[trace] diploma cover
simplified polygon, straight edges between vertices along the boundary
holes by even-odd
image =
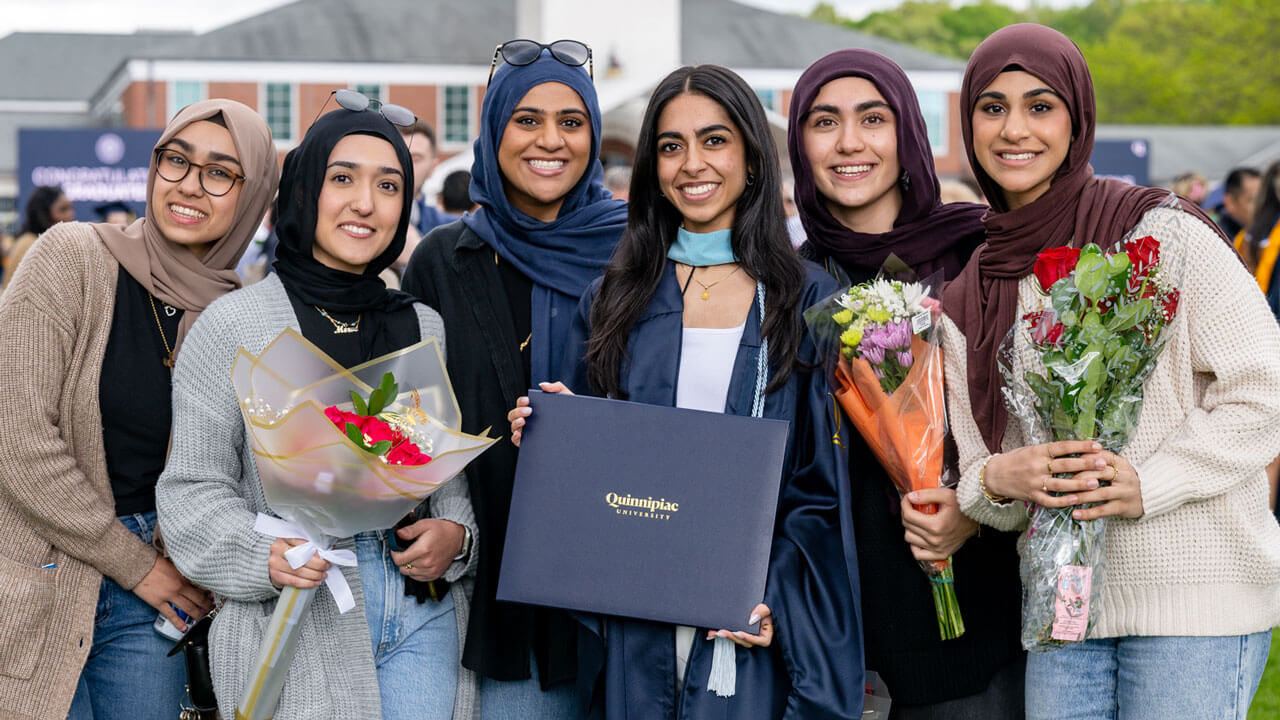
[[[533,413],[523,430],[497,594],[497,599],[715,629],[758,631],[747,623],[751,611],[763,599],[789,422],[604,399],[529,391]]]

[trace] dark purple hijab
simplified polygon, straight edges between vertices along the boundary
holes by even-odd
[[[889,255],[894,254],[925,278],[941,270],[947,279],[955,277],[984,236],[980,219],[986,207],[969,203],[942,204],[925,123],[915,93],[904,71],[889,58],[868,50],[850,49],[833,52],[818,60],[803,73],[793,92],[789,113],[788,146],[795,182],[796,204],[810,244],[820,256],[832,256],[843,266],[878,270]],[[902,206],[891,231],[880,234],[855,232],[840,223],[829,211],[825,200],[819,193],[803,147],[803,130],[810,108],[824,85],[832,80],[848,76],[864,78],[874,84],[896,115],[898,160],[903,170]]]
[[[1164,201],[1170,192],[1095,177],[1089,162],[1093,150],[1096,119],[1094,91],[1088,67],[1077,45],[1058,31],[1036,24],[1015,24],[997,31],[981,43],[969,59],[962,86],[960,111],[963,137],[970,165],[993,209],[983,218],[988,240],[973,254],[973,259],[948,287],[943,299],[944,310],[964,334],[967,342],[967,376],[972,414],[991,453],[999,452],[1007,422],[1007,411],[1001,398],[997,351],[1016,319],[1018,282],[1032,271],[1038,252],[1068,244],[1078,248],[1091,242],[1108,250],[1139,222],[1144,213]],[[1005,70],[1022,70],[1038,78],[1065,100],[1072,122],[1074,141],[1045,194],[1021,208],[1010,210],[1001,188],[977,162],[973,140],[972,115],[979,95]],[[1197,206],[1184,200],[1181,206],[1217,231],[1217,227]]]

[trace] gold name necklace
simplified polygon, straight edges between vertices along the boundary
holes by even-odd
[[[333,334],[346,334],[359,332],[359,326],[361,315],[357,315],[356,319],[351,322],[346,322],[340,321],[334,318],[321,307],[313,305],[320,315],[329,321],[334,327]]]

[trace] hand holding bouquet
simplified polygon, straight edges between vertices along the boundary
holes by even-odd
[[[835,396],[891,478],[900,494],[941,486],[943,467],[943,440],[946,430],[941,351],[935,340],[936,326],[933,315],[939,304],[930,294],[935,285],[880,279],[851,287],[805,313],[816,337],[838,347],[834,384]],[[951,558],[941,561],[919,563],[930,579],[941,638],[950,639],[963,635],[964,627],[954,589]],[[921,512],[936,513],[936,505],[916,506]]]
[[[1000,357],[1006,403],[1023,427],[1028,444],[1065,440],[1094,440],[1115,454],[1127,444],[1142,408],[1143,382],[1154,367],[1178,305],[1179,291],[1161,280],[1160,241],[1148,236],[1123,242],[1110,253],[1091,243],[1079,249],[1057,247],[1039,254],[1034,270],[1039,289],[1048,300],[1048,308],[1025,314],[1006,338]],[[1097,599],[1104,580],[1105,520],[1077,521],[1072,516],[1072,508],[1032,507],[1029,528],[1019,542],[1024,599],[1022,643],[1027,650],[1043,650],[1084,639],[1096,615]]]

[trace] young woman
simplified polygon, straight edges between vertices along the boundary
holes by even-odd
[[[458,672],[458,651],[467,601],[462,579],[474,565],[465,538],[477,535],[464,482],[450,482],[429,498],[431,516],[396,532],[407,550],[392,553],[388,533],[368,532],[338,544],[355,549],[359,567],[335,569],[318,556],[295,571],[282,554],[302,539],[274,539],[254,530],[256,513],[269,512],[229,373],[239,348],[258,354],[286,328],[293,328],[346,368],[432,337],[445,341],[439,315],[402,293],[387,290],[378,276],[401,252],[410,215],[412,163],[399,131],[378,112],[340,109],[322,116],[285,160],[277,206],[279,244],[274,274],[212,305],[193,329],[174,375],[174,437],[169,462],[157,488],[157,500],[173,562],[225,602],[210,631],[213,680],[223,717],[232,717],[257,658],[264,631],[282,586],[317,587],[327,571],[346,574],[358,608],[341,615],[330,592],[319,592],[302,624],[300,646],[291,664],[275,718],[468,718],[474,693]],[[406,578],[424,582],[442,577],[454,585],[439,602],[405,595]]]
[[[471,197],[480,207],[462,220],[434,230],[416,249],[404,277],[404,288],[441,313],[450,339],[447,362],[463,416],[463,431],[475,433],[504,424],[506,413],[536,378],[558,377],[574,308],[590,282],[602,271],[623,229],[626,206],[603,188],[600,163],[601,115],[590,76],[582,67],[567,65],[546,49],[529,64],[500,66],[486,92],[472,170]],[[480,675],[481,717],[559,720],[581,716],[572,683],[577,673],[577,625],[566,612],[495,601],[516,460],[516,447],[498,442],[470,466],[472,499],[482,537],[476,586],[463,664]]]
[[[759,405],[763,416],[792,422],[764,604],[752,612],[762,618],[759,636],[616,618],[603,619],[604,657],[602,703],[592,710],[612,720],[730,718],[860,718],[863,694],[859,612],[850,520],[840,512],[846,458],[835,443],[826,383],[800,315],[835,289],[835,282],[819,268],[798,259],[791,248],[781,204],[781,178],[767,120],[755,94],[740,77],[717,65],[679,68],[653,91],[642,125],[634,167],[626,232],[605,274],[579,306],[570,351],[577,362],[564,368],[572,390],[641,402],[750,416]],[[736,689],[727,699],[707,690],[716,636],[729,638],[746,649],[736,651]],[[515,441],[531,410],[524,398],[510,416]],[[546,391],[563,391],[564,384],[542,384]]]
[[[3,280],[0,284],[0,291],[7,287],[17,267],[28,250],[38,237],[55,224],[74,221],[75,217],[73,204],[58,186],[38,186],[33,192],[26,205],[24,224],[17,238],[10,243],[5,241],[3,251]]]
[[[274,149],[266,123],[252,110],[234,101],[212,100],[189,105],[174,117],[158,141],[149,170],[147,215],[128,226],[63,222],[45,233],[27,255],[0,304],[8,339],[0,382],[9,418],[0,429],[0,613],[0,705],[8,715],[43,718],[172,718],[177,714],[186,678],[181,657],[165,657],[172,643],[152,629],[158,612],[185,629],[174,608],[199,619],[213,604],[151,546],[156,526],[154,487],[164,465],[171,429],[170,374],[174,356],[196,317],[217,297],[239,286],[234,268],[271,199],[277,180]]]
[[[852,509],[860,574],[867,668],[879,672],[891,691],[893,718],[1014,718],[1022,716],[1024,658],[1019,641],[1018,568],[1014,533],[989,532],[976,538],[977,524],[961,513],[953,489],[919,491],[915,503],[936,503],[941,511],[931,516],[915,510],[910,500],[900,499],[887,474],[855,431],[849,441]],[[792,94],[788,141],[800,215],[809,241],[802,253],[821,263],[846,286],[875,278],[890,255],[898,257],[922,279],[935,276],[947,281],[956,276],[984,235],[980,219],[986,207],[969,203],[942,204],[925,124],[915,93],[904,71],[888,58],[868,50],[841,50],[823,57],[803,73]],[[937,560],[955,556],[956,591],[967,630],[959,639],[940,640],[929,582],[916,560]]]
[[[1107,518],[1106,575],[1096,622],[1086,640],[1029,656],[1026,677],[1027,715],[1032,718],[1095,718],[1244,717],[1268,654],[1270,630],[1280,619],[1280,529],[1268,511],[1265,467],[1280,451],[1280,333],[1259,290],[1211,220],[1185,200],[1179,209],[1157,208],[1169,193],[1093,177],[1088,161],[1093,147],[1095,107],[1088,67],[1078,48],[1064,35],[1039,25],[1014,25],[994,33],[977,48],[967,67],[961,95],[964,140],[972,167],[994,210],[984,220],[989,238],[943,297],[948,405],[963,472],[957,495],[963,511],[980,522],[1006,531],[1026,526],[1024,501],[1048,507],[1072,507],[1075,519]],[[1135,227],[1137,233],[1157,238],[1167,279],[1182,296],[1157,365],[1145,383],[1143,412],[1128,445],[1116,455],[1087,440],[1027,446],[1020,425],[1011,421],[1000,394],[996,352],[1016,318],[1046,305],[1032,272],[1038,251],[1093,242],[1109,249]]]

